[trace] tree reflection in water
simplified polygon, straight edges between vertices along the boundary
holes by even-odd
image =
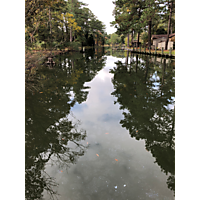
[[[76,159],[80,156],[84,155],[85,147],[79,142],[85,139],[87,133],[82,130],[78,131],[75,124],[71,124],[73,122],[65,118],[61,120],[56,125],[52,125],[48,127],[46,131],[38,133],[29,132],[28,134],[26,131],[26,199],[36,199],[41,198],[43,190],[46,190],[52,196],[57,193],[53,189],[57,184],[53,178],[49,177],[45,170],[45,164],[51,160],[52,161],[60,166],[64,167],[68,167],[76,162]],[[73,142],[76,146],[76,148],[72,148],[68,146],[68,142]]]
[[[175,119],[174,98],[175,94],[175,83],[174,61],[163,59],[156,61],[155,58],[148,56],[140,56],[136,55],[131,57],[131,61],[129,64],[126,58],[125,64],[120,61],[116,62],[116,66],[113,70],[109,71],[114,74],[112,81],[114,88],[113,96],[117,97],[116,103],[120,103],[120,107],[123,111],[124,119],[120,121],[120,124],[128,130],[130,135],[138,140],[143,139],[145,140],[145,146],[147,151],[150,151],[156,160],[155,162],[159,165],[164,173],[169,174],[167,181],[168,188],[175,192],[175,145],[174,141],[175,133],[175,127],[174,123]]]
[[[54,60],[57,66],[49,68],[45,66],[26,72],[26,94],[25,123],[26,127],[25,140],[25,196],[27,200],[41,199],[44,191],[47,191],[52,199],[56,198],[56,181],[45,172],[45,165],[50,162],[66,168],[73,164],[75,164],[78,157],[84,155],[86,147],[80,143],[86,138],[86,132],[83,130],[78,130],[79,121],[70,119],[71,114],[70,109],[77,103],[81,103],[86,100],[88,94],[87,87],[84,86],[84,83],[92,80],[97,73],[105,64],[105,57],[102,57],[104,52],[96,52],[89,50],[84,54],[76,53],[57,56]]]

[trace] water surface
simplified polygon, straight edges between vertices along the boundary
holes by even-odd
[[[175,178],[174,153],[174,83],[175,79],[174,60],[161,59],[148,56],[142,56],[125,52],[115,52],[101,48],[88,51],[84,54],[76,53],[70,53],[55,57],[56,66],[50,67],[43,65],[36,71],[32,70],[32,73],[27,72],[26,77],[26,199],[44,199],[57,198],[61,200],[87,200],[106,199],[111,200],[142,199],[173,200],[175,188],[174,183]]]

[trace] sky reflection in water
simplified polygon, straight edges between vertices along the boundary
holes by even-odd
[[[118,58],[114,56],[107,56],[106,64],[91,81],[84,83],[84,86],[90,88],[83,90],[89,92],[85,101],[80,104],[76,103],[71,108],[71,115],[68,115],[68,119],[72,121],[78,120],[81,122],[76,129],[86,131],[86,137],[79,143],[87,147],[82,156],[78,157],[75,163],[67,168],[54,164],[51,166],[52,160],[45,165],[45,170],[48,175],[55,178],[56,183],[58,183],[57,191],[59,195],[58,199],[62,200],[105,199],[125,199],[146,199],[164,199],[169,200],[174,199],[173,192],[169,189],[167,172],[171,172],[173,180],[174,163],[170,161],[169,157],[174,153],[173,148],[166,143],[161,141],[169,131],[164,134],[160,137],[154,133],[158,140],[154,142],[154,136],[147,138],[144,134],[138,137],[142,140],[136,140],[132,134],[131,130],[137,127],[139,131],[144,132],[148,132],[154,134],[153,130],[158,129],[148,120],[144,119],[144,125],[138,127],[137,123],[142,123],[142,119],[137,118],[146,114],[136,115],[135,120],[139,120],[134,127],[122,121],[126,119],[125,113],[134,113],[134,108],[129,107],[126,103],[127,99],[121,101],[120,98],[124,98],[128,94],[120,93],[122,83],[120,77],[116,75],[121,66],[125,66],[126,58]],[[160,111],[158,105],[158,116],[174,107],[169,105],[170,109]],[[128,93],[128,82],[124,82],[125,87],[123,91]],[[152,101],[145,109],[156,109],[148,106],[155,105]],[[157,82],[153,89],[159,90],[159,85]],[[160,132],[163,132],[162,127],[164,122],[160,122]],[[156,75],[155,69],[151,79],[155,79]],[[44,191],[44,199],[49,199],[49,197]],[[167,113],[168,117],[171,119],[171,113]],[[163,108],[167,103],[161,103]],[[166,163],[171,166],[163,167]],[[123,64],[114,64],[119,61]],[[118,70],[111,73],[114,68]],[[136,63],[136,57],[132,62]],[[147,128],[145,122],[149,122]],[[138,63],[138,71],[140,70]],[[155,114],[150,117],[155,117]]]

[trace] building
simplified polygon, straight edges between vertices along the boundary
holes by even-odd
[[[165,43],[167,38],[167,34],[163,34],[165,35],[152,35],[152,38],[151,38],[153,41],[153,47],[156,48],[161,49],[162,47],[165,48]],[[175,48],[175,33],[171,34],[169,36],[168,46],[167,49],[169,50],[170,48],[175,49],[174,46]]]

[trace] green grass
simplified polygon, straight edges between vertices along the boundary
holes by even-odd
[[[169,55],[169,50],[165,50],[164,49],[163,54],[165,54]],[[157,50],[156,53],[161,54],[162,54],[162,51],[161,50]],[[175,50],[172,50],[171,55],[174,55],[175,57]],[[144,52],[144,48],[141,48],[141,52]],[[151,50],[151,53],[155,53],[155,50]],[[148,53],[149,51],[150,50],[146,48],[146,52]],[[137,51],[140,51],[140,48],[137,48]],[[134,48],[127,48],[131,50]]]

